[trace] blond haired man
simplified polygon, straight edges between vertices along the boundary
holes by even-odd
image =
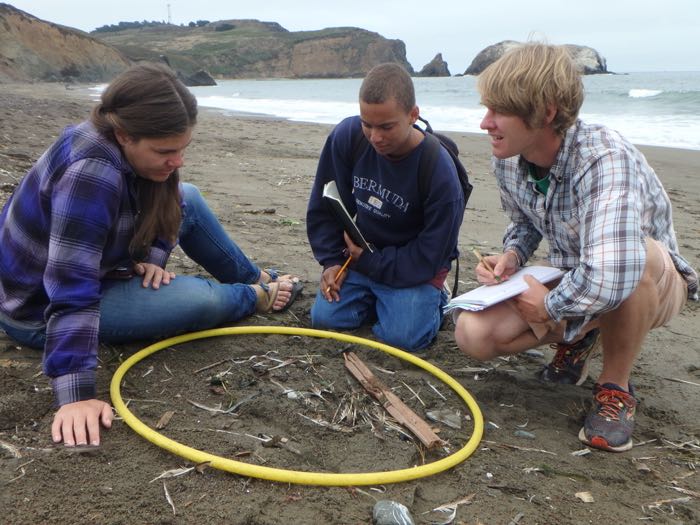
[[[629,380],[634,362],[649,331],[668,322],[682,308],[689,296],[697,299],[698,276],[679,252],[671,217],[671,203],[658,178],[641,153],[617,133],[603,126],[586,124],[577,118],[584,97],[581,75],[564,47],[530,42],[510,51],[483,72],[477,83],[486,112],[481,126],[490,136],[495,171],[503,207],[511,221],[504,234],[503,253],[485,257],[493,272],[481,264],[475,269],[480,283],[496,284],[496,277],[506,278],[527,262],[544,238],[549,243],[549,263],[566,271],[561,279],[548,287],[528,277],[529,290],[514,299],[480,312],[461,312],[456,319],[455,338],[461,350],[471,357],[484,360],[516,353],[544,343],[556,343],[557,354],[541,374],[541,380],[559,383],[580,384],[587,378],[587,359],[601,341],[604,365],[593,389],[595,404],[578,436],[586,445],[619,452],[631,448],[637,400]]]

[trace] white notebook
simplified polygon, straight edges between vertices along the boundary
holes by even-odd
[[[445,307],[443,311],[448,312],[455,309],[462,309],[472,311],[479,311],[516,296],[528,289],[528,285],[522,278],[526,275],[531,275],[543,284],[561,277],[565,273],[557,268],[545,266],[525,266],[501,283],[494,285],[484,285],[453,298]]]

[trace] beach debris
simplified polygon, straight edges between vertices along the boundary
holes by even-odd
[[[163,487],[166,500],[172,509],[174,515],[176,515],[176,509],[173,500],[170,495],[166,485],[164,481],[163,483]]]
[[[436,518],[440,521],[430,521],[430,525],[448,525],[454,522],[459,505],[467,505],[472,503],[475,493],[473,493],[459,500],[444,504],[423,513],[424,514],[435,513],[439,513],[443,515],[441,518]]]
[[[217,407],[210,407],[200,403],[194,401],[189,399],[186,400],[186,401],[197,408],[210,412],[215,413],[227,413],[227,411],[221,408],[220,402]]]
[[[429,425],[399,399],[388,387],[383,384],[353,352],[345,352],[344,357],[346,367],[350,372],[371,395],[401,424],[407,428],[429,449],[438,446],[444,445],[443,440],[438,437]]]
[[[417,392],[414,391],[408,384],[403,381],[400,382],[414,395],[414,396],[421,404],[424,408],[426,405],[420,397]]]
[[[691,501],[692,497],[681,497],[679,498],[665,499],[654,502],[646,505],[642,505],[642,510],[647,513],[652,510],[663,510],[663,506],[669,506],[671,514],[675,512],[673,506],[674,504],[687,503]]]
[[[522,519],[525,515],[525,514],[521,512],[517,514],[516,515],[508,524],[509,525],[518,525]]]
[[[645,463],[643,462],[635,462],[636,471],[644,473],[648,473],[652,472],[651,468]]]
[[[6,481],[5,484],[8,484],[13,482],[25,476],[26,475],[26,471],[24,467],[34,462],[34,459],[31,460],[26,462],[18,466],[15,470],[16,471],[20,471],[18,475]]]
[[[663,441],[668,446],[663,448],[671,448],[677,450],[682,450],[689,451],[697,453],[700,449],[700,440],[694,439],[684,442],[679,443],[675,443],[667,439],[663,439]]]
[[[517,437],[534,440],[535,438],[536,440],[536,435],[533,433],[524,430],[518,429],[514,431],[514,436]]]
[[[261,392],[255,392],[241,399],[235,403],[230,406],[225,412],[231,414],[235,414],[238,410],[240,408],[245,404],[249,402],[259,396]]]
[[[487,440],[482,440],[482,443],[498,446],[515,450],[530,452],[537,452],[555,456],[557,455],[557,453],[549,451],[542,449],[538,449],[518,446],[506,443],[501,443],[493,441]]]
[[[573,451],[571,453],[572,456],[585,456],[591,454],[591,450],[588,448],[584,448],[579,450]]]
[[[282,391],[282,395],[285,395],[289,399],[295,400],[298,399],[304,399],[307,395],[306,393],[292,389],[286,387],[280,383],[272,379],[269,381],[279,387]]]
[[[332,382],[330,385],[323,387],[317,387],[312,381],[311,386],[309,393],[311,395],[320,398],[323,402],[328,401],[323,396],[324,393],[329,394],[333,394],[334,392],[332,386]]]
[[[282,448],[288,450],[294,454],[301,455],[301,451],[292,446],[289,442],[289,438],[278,435],[269,436],[261,433],[257,439],[261,440],[261,445],[265,448]],[[249,437],[255,437],[254,435]]]
[[[665,377],[663,379],[670,381],[696,386],[700,386],[700,383],[698,383],[690,381],[677,378]]]
[[[353,430],[349,428],[342,427],[341,425],[335,424],[324,420],[312,418],[300,413],[296,413],[301,417],[308,420],[317,425],[337,431],[347,433],[353,432]]]
[[[205,366],[198,369],[193,372],[195,374],[205,371],[220,365],[231,361],[231,359],[227,358]]]
[[[210,461],[206,461],[199,463],[194,467],[196,472],[200,474],[204,473],[205,470],[210,467],[211,463]]]
[[[433,421],[442,423],[451,428],[459,430],[462,427],[461,422],[461,414],[459,411],[448,409],[437,409],[439,410],[427,411],[426,414],[427,419]]]
[[[175,413],[175,411],[170,410],[163,413],[163,414],[158,421],[154,427],[158,430],[165,428],[168,424],[172,418]]]
[[[408,509],[406,506],[398,502],[390,500],[378,500],[373,507],[373,525],[415,525]]]
[[[159,475],[148,482],[151,483],[159,479],[165,479],[177,477],[181,476],[195,470],[195,467],[182,467],[184,468],[174,469],[168,470],[163,472]]]
[[[7,442],[0,440],[0,447],[1,447],[7,451],[12,457],[18,459],[22,458],[22,454],[20,452],[19,448]]]
[[[446,401],[448,399],[437,389],[438,388],[429,381],[426,381],[426,382],[428,385],[441,399]]]
[[[454,372],[473,373],[486,373],[491,371],[495,369],[492,367],[488,368],[482,367],[464,367],[462,368],[457,368],[452,370],[453,374]]]
[[[583,492],[579,492],[575,493],[575,497],[585,503],[594,503],[594,499],[591,493],[587,491],[581,491]]]
[[[700,492],[694,491],[680,487],[674,486],[668,486],[666,487],[691,497],[696,498],[700,498]]]
[[[657,441],[657,437],[652,439],[640,442],[634,442],[633,446],[636,448],[637,447],[638,447],[652,443]]]

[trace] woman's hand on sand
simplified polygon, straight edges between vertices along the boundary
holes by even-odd
[[[168,285],[171,280],[175,278],[175,273],[166,270],[155,264],[142,262],[134,265],[134,272],[138,275],[143,276],[142,286],[147,289],[150,285],[153,289],[158,289],[161,284]]]
[[[55,415],[51,430],[54,443],[62,442],[67,446],[84,446],[89,444],[95,446],[100,445],[100,424],[106,428],[111,428],[113,417],[112,408],[108,403],[95,399],[90,399],[67,404],[60,407]]]
[[[347,276],[347,272],[344,272],[338,275],[342,265],[335,265],[327,268],[322,272],[320,283],[320,288],[323,295],[329,302],[338,301],[341,299],[339,293],[343,282]]]

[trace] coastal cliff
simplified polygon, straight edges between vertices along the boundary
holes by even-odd
[[[413,74],[413,69],[407,60],[405,45],[402,41],[387,39],[376,33],[354,27],[329,28],[316,31],[290,32],[276,23],[253,20],[225,20],[192,27],[183,27],[166,25],[92,34],[118,49],[133,60],[147,59],[156,60],[161,55],[166,55],[173,67],[186,73],[202,68],[216,78],[332,78],[363,77],[374,65],[384,62],[398,62]]]
[[[106,81],[130,65],[129,59],[117,50],[83,32],[41,20],[8,4],[0,3],[0,81],[61,81],[94,82]]]

